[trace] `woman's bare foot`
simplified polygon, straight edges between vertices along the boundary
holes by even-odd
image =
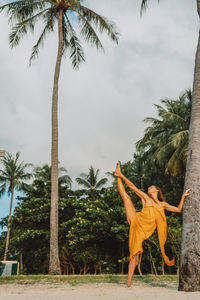
[[[122,174],[121,173],[120,163],[118,162],[116,166],[116,168],[115,173],[114,173],[116,177],[118,177]]]
[[[131,281],[127,281],[127,287],[131,287],[132,286],[132,282]]]

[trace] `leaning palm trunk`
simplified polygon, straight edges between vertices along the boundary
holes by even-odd
[[[58,84],[62,57],[63,47],[63,30],[62,26],[63,22],[63,10],[59,10],[58,35],[59,33],[58,51],[56,64],[54,78],[54,84],[52,102],[52,138],[51,161],[51,202],[50,225],[50,253],[49,270],[49,274],[61,274],[60,267],[59,253],[58,242]]]
[[[8,228],[6,239],[6,243],[4,255],[4,260],[7,260],[8,249],[10,237],[11,223],[11,217],[12,209],[13,199],[13,195],[14,191],[13,184],[11,184],[11,195],[10,206],[9,211],[8,224],[7,228]]]
[[[200,291],[200,35],[199,37],[195,62],[192,108],[189,136],[188,157],[187,165],[186,169],[185,188],[190,188],[192,193],[191,196],[186,199],[183,212],[183,224],[182,241],[181,252],[179,286],[179,290],[188,291]],[[200,0],[197,0],[197,7],[199,16],[200,18]]]

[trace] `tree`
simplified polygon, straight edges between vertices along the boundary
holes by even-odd
[[[160,100],[165,107],[159,105],[155,105],[157,109],[159,118],[155,118],[149,117],[144,120],[147,123],[151,123],[151,125],[146,128],[144,136],[141,140],[137,142],[136,146],[137,150],[142,152],[146,159],[151,160],[156,163],[161,167],[164,167],[166,174],[170,173],[175,176],[184,176],[187,158],[188,140],[189,126],[191,110],[191,103],[192,99],[191,90],[186,90],[177,100],[173,100],[166,98]]]
[[[99,169],[96,170],[96,172],[92,165],[89,169],[89,173],[88,174],[84,173],[81,173],[79,178],[78,176],[76,179],[76,180],[78,184],[83,186],[88,189],[94,190],[99,188],[106,184],[108,180],[107,178],[103,178],[98,181]]]
[[[39,198],[43,197],[50,198],[51,196],[51,167],[46,164],[41,167],[35,167],[33,171],[33,177],[34,179],[31,185],[29,184],[24,184],[23,187],[23,191],[31,197]],[[58,169],[58,194],[59,198],[63,196],[66,192],[66,188],[70,190],[71,186],[72,181],[69,175],[66,174],[67,170],[65,168],[61,167],[59,168]]]
[[[14,192],[15,189],[19,190],[23,190],[22,189],[24,182],[32,177],[32,174],[28,173],[27,173],[26,169],[32,165],[30,164],[26,164],[22,161],[23,162],[19,162],[20,153],[18,152],[17,152],[15,157],[13,157],[10,153],[6,152],[5,157],[0,161],[3,166],[3,169],[0,169],[0,197],[7,192],[9,196],[11,196],[10,200],[10,204],[8,220],[7,226],[8,230],[7,229],[6,243],[4,255],[4,260],[7,260],[8,249],[10,236],[11,224],[11,220],[12,208]]]
[[[51,181],[51,167],[46,164],[45,166],[39,167],[34,168],[34,172],[33,177],[34,175],[34,180],[35,184],[41,185],[43,188],[43,190],[46,190],[46,193],[50,193]],[[59,190],[58,188],[59,192],[63,186],[69,188],[71,188],[72,181],[69,175],[66,174],[67,170],[63,167],[59,167],[61,168],[58,168],[58,184]],[[66,173],[63,175],[61,175],[61,173]]]
[[[12,216],[12,228],[10,238],[9,250],[10,254],[18,259],[22,256],[23,258],[23,274],[30,274],[47,273],[49,264],[49,238],[50,210],[51,188],[50,176],[51,172],[50,167],[46,165],[42,167],[35,167],[33,174],[34,180],[29,184],[23,184],[24,195],[18,197],[18,202]],[[74,192],[69,187],[68,183],[63,182],[63,177],[69,177],[64,173],[58,172],[60,173],[59,180],[59,223],[65,222],[70,218],[72,218],[74,213],[71,202],[73,202]],[[66,241],[61,232],[59,235],[59,242],[60,250]],[[0,255],[2,254],[3,238],[6,232],[2,232],[0,240]],[[0,224],[2,227],[6,226],[7,218],[3,218]],[[59,168],[59,170],[66,170],[63,168]]]
[[[183,225],[182,238],[179,281],[179,285],[178,289],[184,291],[200,291],[200,262],[199,258],[200,254],[200,233],[199,229],[200,225],[200,218],[199,220],[200,210],[199,200],[200,190],[199,180],[200,174],[200,164],[199,160],[200,154],[200,88],[199,84],[200,80],[200,34],[199,34],[195,60],[194,77],[192,95],[192,106],[189,133],[189,140],[187,160],[186,169],[185,184],[184,188],[186,189],[190,188],[192,192],[190,197],[186,199],[183,210]],[[141,12],[147,7],[148,0],[142,0],[141,5]],[[200,19],[200,0],[196,0],[197,6],[197,12]]]
[[[55,24],[58,24],[58,47],[56,63],[54,75],[54,81],[52,97],[52,134],[51,157],[51,193],[50,244],[50,257],[49,274],[60,274],[60,266],[58,250],[58,113],[57,109],[58,103],[58,86],[62,56],[69,50],[74,70],[78,68],[80,63],[84,61],[84,53],[78,37],[75,30],[72,25],[70,18],[77,21],[80,26],[81,24],[80,36],[87,42],[98,49],[103,51],[103,46],[94,28],[95,27],[102,33],[106,33],[112,41],[118,43],[118,33],[113,23],[90,9],[82,5],[83,0],[19,0],[7,4],[0,7],[0,11],[4,11],[10,16],[9,19],[14,24],[9,37],[11,47],[17,46],[22,38],[29,30],[33,32],[36,23],[41,19],[44,23],[44,28],[37,42],[33,47],[30,59],[30,63],[39,55],[39,47],[43,45],[45,37],[49,33],[54,31]]]

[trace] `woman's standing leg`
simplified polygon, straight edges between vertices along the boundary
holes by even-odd
[[[137,253],[135,256],[134,254],[129,262],[128,270],[128,274],[127,287],[130,287],[132,282],[132,278],[134,274],[136,266],[137,260]]]
[[[123,200],[125,211],[126,217],[129,224],[130,226],[132,218],[135,216],[136,212],[136,210],[130,197],[126,192],[122,181],[121,178],[117,177],[117,183],[119,192]],[[127,285],[129,287],[131,286],[132,278],[133,277],[136,266],[137,260],[137,255],[134,255],[129,262],[128,270],[128,274]],[[119,162],[116,167],[115,175],[117,176],[119,171],[120,172],[121,172]]]
[[[129,196],[126,192],[123,185],[122,180],[118,177],[117,179],[118,189],[123,200],[125,211],[128,223],[131,224],[131,221],[134,216],[135,216],[136,212],[136,210]],[[136,263],[137,255],[134,255],[129,262],[128,271],[127,287],[129,287],[131,286],[132,278],[133,277],[136,266]]]

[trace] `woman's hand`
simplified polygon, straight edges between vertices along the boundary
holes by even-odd
[[[114,175],[117,177],[121,177],[122,175],[119,161],[116,166],[116,169]]]
[[[191,195],[191,193],[190,189],[188,189],[184,192],[183,196],[186,197]]]

